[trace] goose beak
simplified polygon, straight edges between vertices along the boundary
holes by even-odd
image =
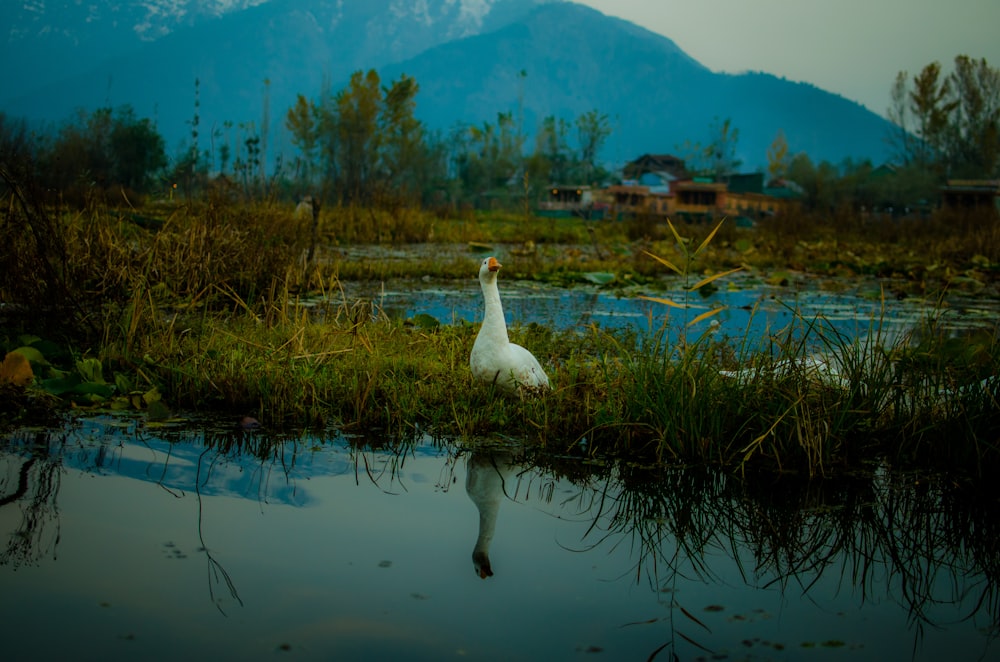
[[[488,270],[492,272],[496,272],[503,266],[499,262],[495,257],[490,257],[488,260]]]

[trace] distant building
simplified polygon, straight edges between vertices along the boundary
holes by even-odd
[[[608,198],[611,219],[640,215],[691,220],[707,220],[728,217],[749,225],[753,220],[789,212],[799,209],[802,190],[793,183],[778,179],[765,184],[764,173],[744,173],[732,174],[717,180],[705,177],[692,177],[687,170],[684,161],[678,157],[667,154],[645,154],[625,165],[622,184],[609,187],[601,193]]]
[[[722,182],[715,182],[708,178],[695,178],[676,182],[670,187],[675,201],[670,215],[679,218],[689,220],[708,220],[725,215],[729,194],[727,184]]]
[[[604,190],[604,196],[609,199],[610,217],[617,220],[629,217],[651,215],[667,215],[669,208],[669,192],[662,190],[657,192],[653,190],[649,186],[641,185],[634,181],[627,181],[622,184],[610,186]]]
[[[948,180],[947,184],[941,188],[943,209],[957,211],[987,210],[993,213],[1000,213],[1000,180]]]
[[[660,185],[667,186],[669,182],[691,178],[683,159],[669,154],[645,154],[626,164],[623,169],[623,178],[627,180],[633,180],[643,185],[652,186]]]
[[[588,219],[600,217],[603,213],[599,205],[595,205],[592,189],[587,185],[566,186],[562,185],[557,185],[549,188],[546,198],[539,203],[536,214],[543,217],[562,217],[577,216]]]

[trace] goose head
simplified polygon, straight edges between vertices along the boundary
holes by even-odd
[[[486,258],[482,261],[479,273],[479,278],[482,283],[486,283],[495,282],[499,269],[503,266],[495,257],[491,256]]]

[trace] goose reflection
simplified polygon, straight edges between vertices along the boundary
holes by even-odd
[[[511,486],[516,484],[510,480],[515,470],[510,453],[503,451],[476,451],[470,455],[467,466],[466,489],[468,495],[479,511],[479,530],[472,557],[476,573],[483,579],[493,575],[489,554],[489,547],[493,538],[497,516],[503,496],[513,497],[514,490]]]

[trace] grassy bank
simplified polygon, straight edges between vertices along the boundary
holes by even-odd
[[[997,373],[1000,351],[992,334],[955,341],[932,330],[912,339],[853,343],[808,320],[774,338],[723,342],[693,326],[681,345],[635,331],[614,332],[596,327],[569,332],[535,326],[512,328],[512,337],[540,356],[556,388],[544,398],[510,398],[473,383],[467,364],[476,325],[424,326],[380,317],[367,303],[348,300],[338,286],[346,280],[426,277],[470,280],[476,259],[469,242],[509,256],[504,276],[571,284],[595,273],[613,275],[608,284],[641,283],[652,292],[679,277],[688,283],[736,268],[772,279],[794,268],[822,276],[895,276],[897,287],[925,292],[954,287],[995,295],[999,259],[996,227],[979,221],[948,227],[948,219],[872,223],[779,219],[753,228],[685,226],[676,233],[647,219],[618,223],[524,218],[500,214],[442,218],[414,210],[331,209],[323,213],[313,262],[306,261],[313,235],[308,223],[280,206],[236,207],[221,205],[58,213],[29,206],[11,208],[3,227],[8,272],[3,283],[3,349],[29,355],[33,377],[25,390],[8,382],[0,399],[11,421],[48,402],[142,410],[153,420],[192,411],[254,417],[270,428],[334,427],[404,438],[422,431],[470,439],[496,434],[526,437],[559,452],[581,455],[624,455],[638,462],[705,462],[728,467],[827,473],[879,460],[986,472],[1000,464]],[[297,304],[306,294],[325,302],[318,307]],[[822,347],[818,358],[803,337]],[[676,275],[664,263],[683,265]]]

